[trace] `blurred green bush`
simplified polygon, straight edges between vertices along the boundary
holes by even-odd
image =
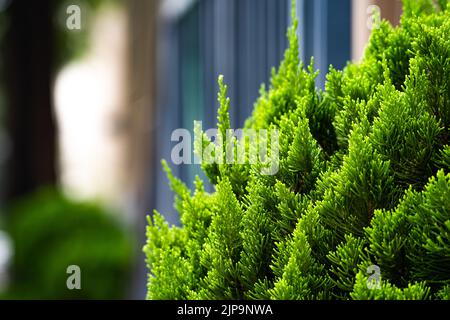
[[[92,203],[79,203],[69,200],[58,191],[47,189],[38,192],[16,203],[9,213],[6,228],[12,239],[14,247],[14,253],[11,272],[11,287],[4,298],[13,299],[118,299],[126,297],[127,282],[132,264],[132,238],[112,215],[107,214],[100,206]],[[71,274],[66,272],[69,265],[78,265],[81,270],[81,289],[68,290],[66,283]]]

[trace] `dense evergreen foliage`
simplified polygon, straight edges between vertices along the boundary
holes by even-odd
[[[296,18],[288,33],[290,46],[278,71],[273,73],[270,88],[262,90],[253,112],[244,127],[255,129],[277,129],[280,133],[280,168],[276,175],[262,175],[259,164],[237,165],[222,163],[204,165],[205,172],[216,187],[215,193],[206,193],[199,178],[193,192],[172,175],[165,163],[172,188],[176,194],[175,206],[180,214],[182,226],[169,226],[157,211],[149,221],[145,250],[149,270],[148,299],[450,299],[450,14],[447,0],[405,0],[400,27],[393,27],[384,20],[379,29],[374,30],[362,61],[357,64],[349,63],[343,72],[330,68],[324,92],[316,88],[313,62],[306,69],[299,59]],[[226,88],[220,80],[218,131],[229,129],[228,107],[230,102],[226,97]],[[378,266],[382,276],[376,287],[369,287],[370,266]],[[199,152],[209,143],[204,142],[195,149]],[[232,140],[234,148],[246,142]]]

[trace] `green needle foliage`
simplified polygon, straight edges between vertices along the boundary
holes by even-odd
[[[262,163],[234,165],[221,161],[203,167],[217,191],[207,194],[198,178],[193,193],[167,169],[171,186],[176,194],[175,206],[181,217],[182,227],[169,226],[157,212],[149,221],[145,251],[149,270],[148,299],[450,299],[450,14],[447,0],[404,0],[404,13],[399,27],[392,27],[386,20],[373,33],[362,60],[359,64],[349,63],[343,72],[330,68],[324,92],[315,87],[316,72],[311,65],[305,69],[299,58],[296,16],[288,32],[289,46],[279,70],[274,71],[269,89],[262,88],[251,117],[246,121],[245,128],[279,130],[279,171],[274,175],[261,174]],[[225,134],[230,126],[228,111],[230,102],[226,95],[226,87],[220,77],[218,129]],[[227,136],[227,143],[214,150],[221,160],[227,148],[251,148],[246,140],[239,141]],[[202,152],[211,142],[205,137],[196,146],[196,153]],[[367,270],[377,267],[380,274],[373,286],[373,274]]]

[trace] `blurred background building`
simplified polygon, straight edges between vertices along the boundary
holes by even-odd
[[[218,75],[222,73],[229,88],[232,126],[240,129],[251,112],[262,83],[268,85],[272,68],[279,65],[287,45],[286,32],[290,22],[290,0],[100,0],[46,1],[0,0],[0,191],[0,229],[8,230],[8,222],[17,210],[12,210],[17,202],[34,194],[43,187],[52,186],[73,202],[95,202],[134,238],[130,260],[130,270],[123,298],[145,298],[146,275],[144,255],[140,252],[145,240],[146,217],[156,208],[176,225],[178,218],[172,205],[173,197],[160,166],[160,159],[170,159],[172,146],[171,132],[179,127],[193,131],[193,120],[202,120],[204,129],[216,127]],[[361,57],[370,32],[374,7],[385,18],[396,24],[401,13],[401,0],[297,0],[297,13],[299,18],[300,54],[306,66],[314,55],[316,69],[320,70],[316,86],[323,88],[329,64],[340,70],[351,60],[357,61]],[[6,272],[8,256],[14,257],[14,239],[9,243],[5,232],[0,234],[0,291],[8,276],[14,281],[14,259]],[[200,168],[194,165],[172,166],[175,174],[190,186]],[[66,11],[71,4],[80,7],[81,29],[71,30],[66,23],[73,13]],[[38,196],[35,207],[45,206]]]

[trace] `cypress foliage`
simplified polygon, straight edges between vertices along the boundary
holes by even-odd
[[[197,129],[202,138],[195,146],[196,153],[202,155],[204,150],[213,146],[214,163],[202,166],[217,191],[207,194],[199,177],[192,192],[172,174],[164,162],[175,197],[175,207],[180,215],[182,227],[169,226],[157,212],[149,222],[145,251],[149,270],[148,299],[450,299],[450,37],[450,14],[447,0],[404,0],[404,13],[399,27],[392,27],[386,20],[373,32],[363,59],[359,64],[349,63],[343,72],[330,68],[324,92],[316,88],[313,61],[306,69],[299,59],[296,16],[288,32],[289,46],[279,70],[274,70],[269,88],[262,87],[252,115],[245,123],[245,129],[279,131],[279,170],[272,175],[263,174],[264,163],[236,164],[225,161],[230,150],[249,150],[255,147],[246,139],[239,140],[230,135],[229,101],[226,88],[220,76],[218,127],[224,141],[216,147]],[[375,286],[370,285],[374,279],[369,269],[380,270]]]

